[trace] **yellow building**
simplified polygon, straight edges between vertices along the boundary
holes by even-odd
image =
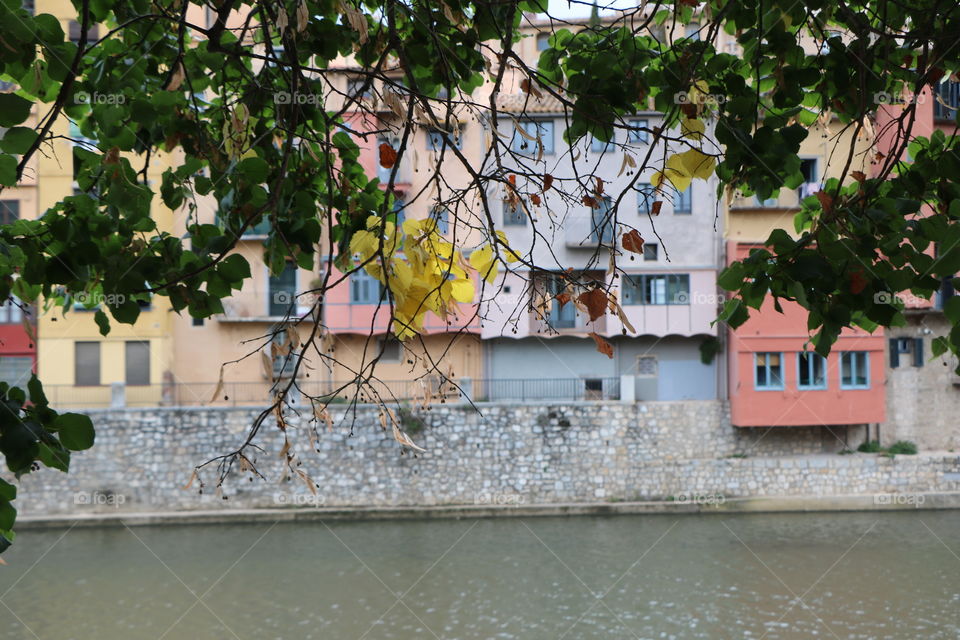
[[[125,384],[126,403],[131,406],[154,406],[164,400],[164,385],[169,383],[172,356],[171,313],[168,298],[157,296],[142,311],[134,326],[111,321],[111,333],[106,337],[101,336],[92,310],[80,309],[81,303],[65,314],[61,309],[41,310],[38,323],[38,371],[52,403],[64,406],[109,406],[111,402],[111,383]],[[41,214],[78,189],[74,179],[73,147],[83,144],[76,129],[64,114],[60,116],[51,132],[55,137],[37,158],[36,213]],[[36,12],[52,14],[60,19],[64,33],[75,39],[80,33],[75,20],[76,10],[68,0],[44,0],[36,3]],[[162,206],[155,198],[152,215],[161,231],[171,231],[175,214]],[[168,165],[164,156],[154,156],[148,176],[158,185],[163,171]]]

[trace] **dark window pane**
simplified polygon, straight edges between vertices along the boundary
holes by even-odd
[[[100,342],[75,342],[75,384],[78,386],[93,386],[100,385]]]
[[[0,224],[8,224],[20,218],[20,202],[17,200],[0,200]]]
[[[125,376],[127,385],[150,385],[150,363],[149,342],[145,341],[127,341],[125,344]]]
[[[283,272],[276,276],[271,275],[269,281],[269,316],[286,316],[292,309],[295,303],[296,295],[297,266],[291,262],[287,262]]]

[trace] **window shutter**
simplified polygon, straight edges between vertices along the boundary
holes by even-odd
[[[898,338],[890,338],[889,343],[890,368],[899,368],[899,357]]]
[[[924,363],[924,343],[923,338],[914,338],[914,367],[922,367]]]

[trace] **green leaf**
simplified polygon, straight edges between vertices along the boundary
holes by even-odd
[[[0,531],[7,531],[11,529],[15,523],[17,511],[9,502],[0,501]]]
[[[63,413],[58,416],[51,428],[58,433],[60,441],[65,448],[74,451],[88,449],[94,444],[95,432],[91,419],[86,415],[74,413]]]
[[[11,501],[15,499],[17,494],[17,490],[16,486],[0,478],[0,500],[4,500]]]
[[[15,186],[17,182],[17,167],[18,163],[17,159],[13,156],[5,154],[0,154],[0,185],[7,186]]]
[[[37,134],[35,130],[27,127],[14,127],[7,130],[0,142],[0,149],[9,154],[22,154],[26,152],[37,138]]]
[[[13,93],[0,93],[0,126],[11,127],[18,125],[25,121],[29,116],[33,104],[32,102]]]
[[[109,319],[102,309],[98,309],[94,315],[94,319],[99,329],[100,334],[103,336],[107,336],[110,331],[110,326]]]
[[[266,161],[258,157],[251,157],[243,160],[238,164],[237,169],[246,180],[254,184],[259,184],[265,181],[269,172],[269,166]]]
[[[226,258],[220,263],[218,271],[223,278],[230,282],[237,282],[251,277],[250,267],[246,259],[241,254],[232,254]]]
[[[69,471],[70,452],[60,445],[54,446],[41,442],[39,445],[38,458],[45,466],[65,472]]]

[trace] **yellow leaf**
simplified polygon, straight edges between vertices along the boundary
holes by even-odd
[[[473,301],[475,292],[473,282],[467,278],[462,280],[454,280],[450,282],[450,287],[451,297],[458,302],[463,303],[468,303]]]
[[[692,178],[688,168],[684,161],[682,154],[675,154],[668,159],[664,174],[678,191],[683,192],[691,185]]]
[[[376,253],[379,243],[377,236],[370,232],[365,230],[360,230],[355,232],[351,239],[350,248],[351,253],[360,254],[361,258],[365,260]]]
[[[700,120],[690,118],[692,119],[685,119],[681,121],[681,136],[700,141],[705,133],[705,124]]]
[[[694,178],[707,179],[712,175],[716,164],[715,158],[696,149],[690,149],[674,157],[680,157],[683,164],[687,170],[687,174]]]
[[[498,274],[498,266],[496,262],[493,247],[489,246],[484,246],[474,251],[470,256],[470,263],[486,281],[492,284],[495,281]]]

